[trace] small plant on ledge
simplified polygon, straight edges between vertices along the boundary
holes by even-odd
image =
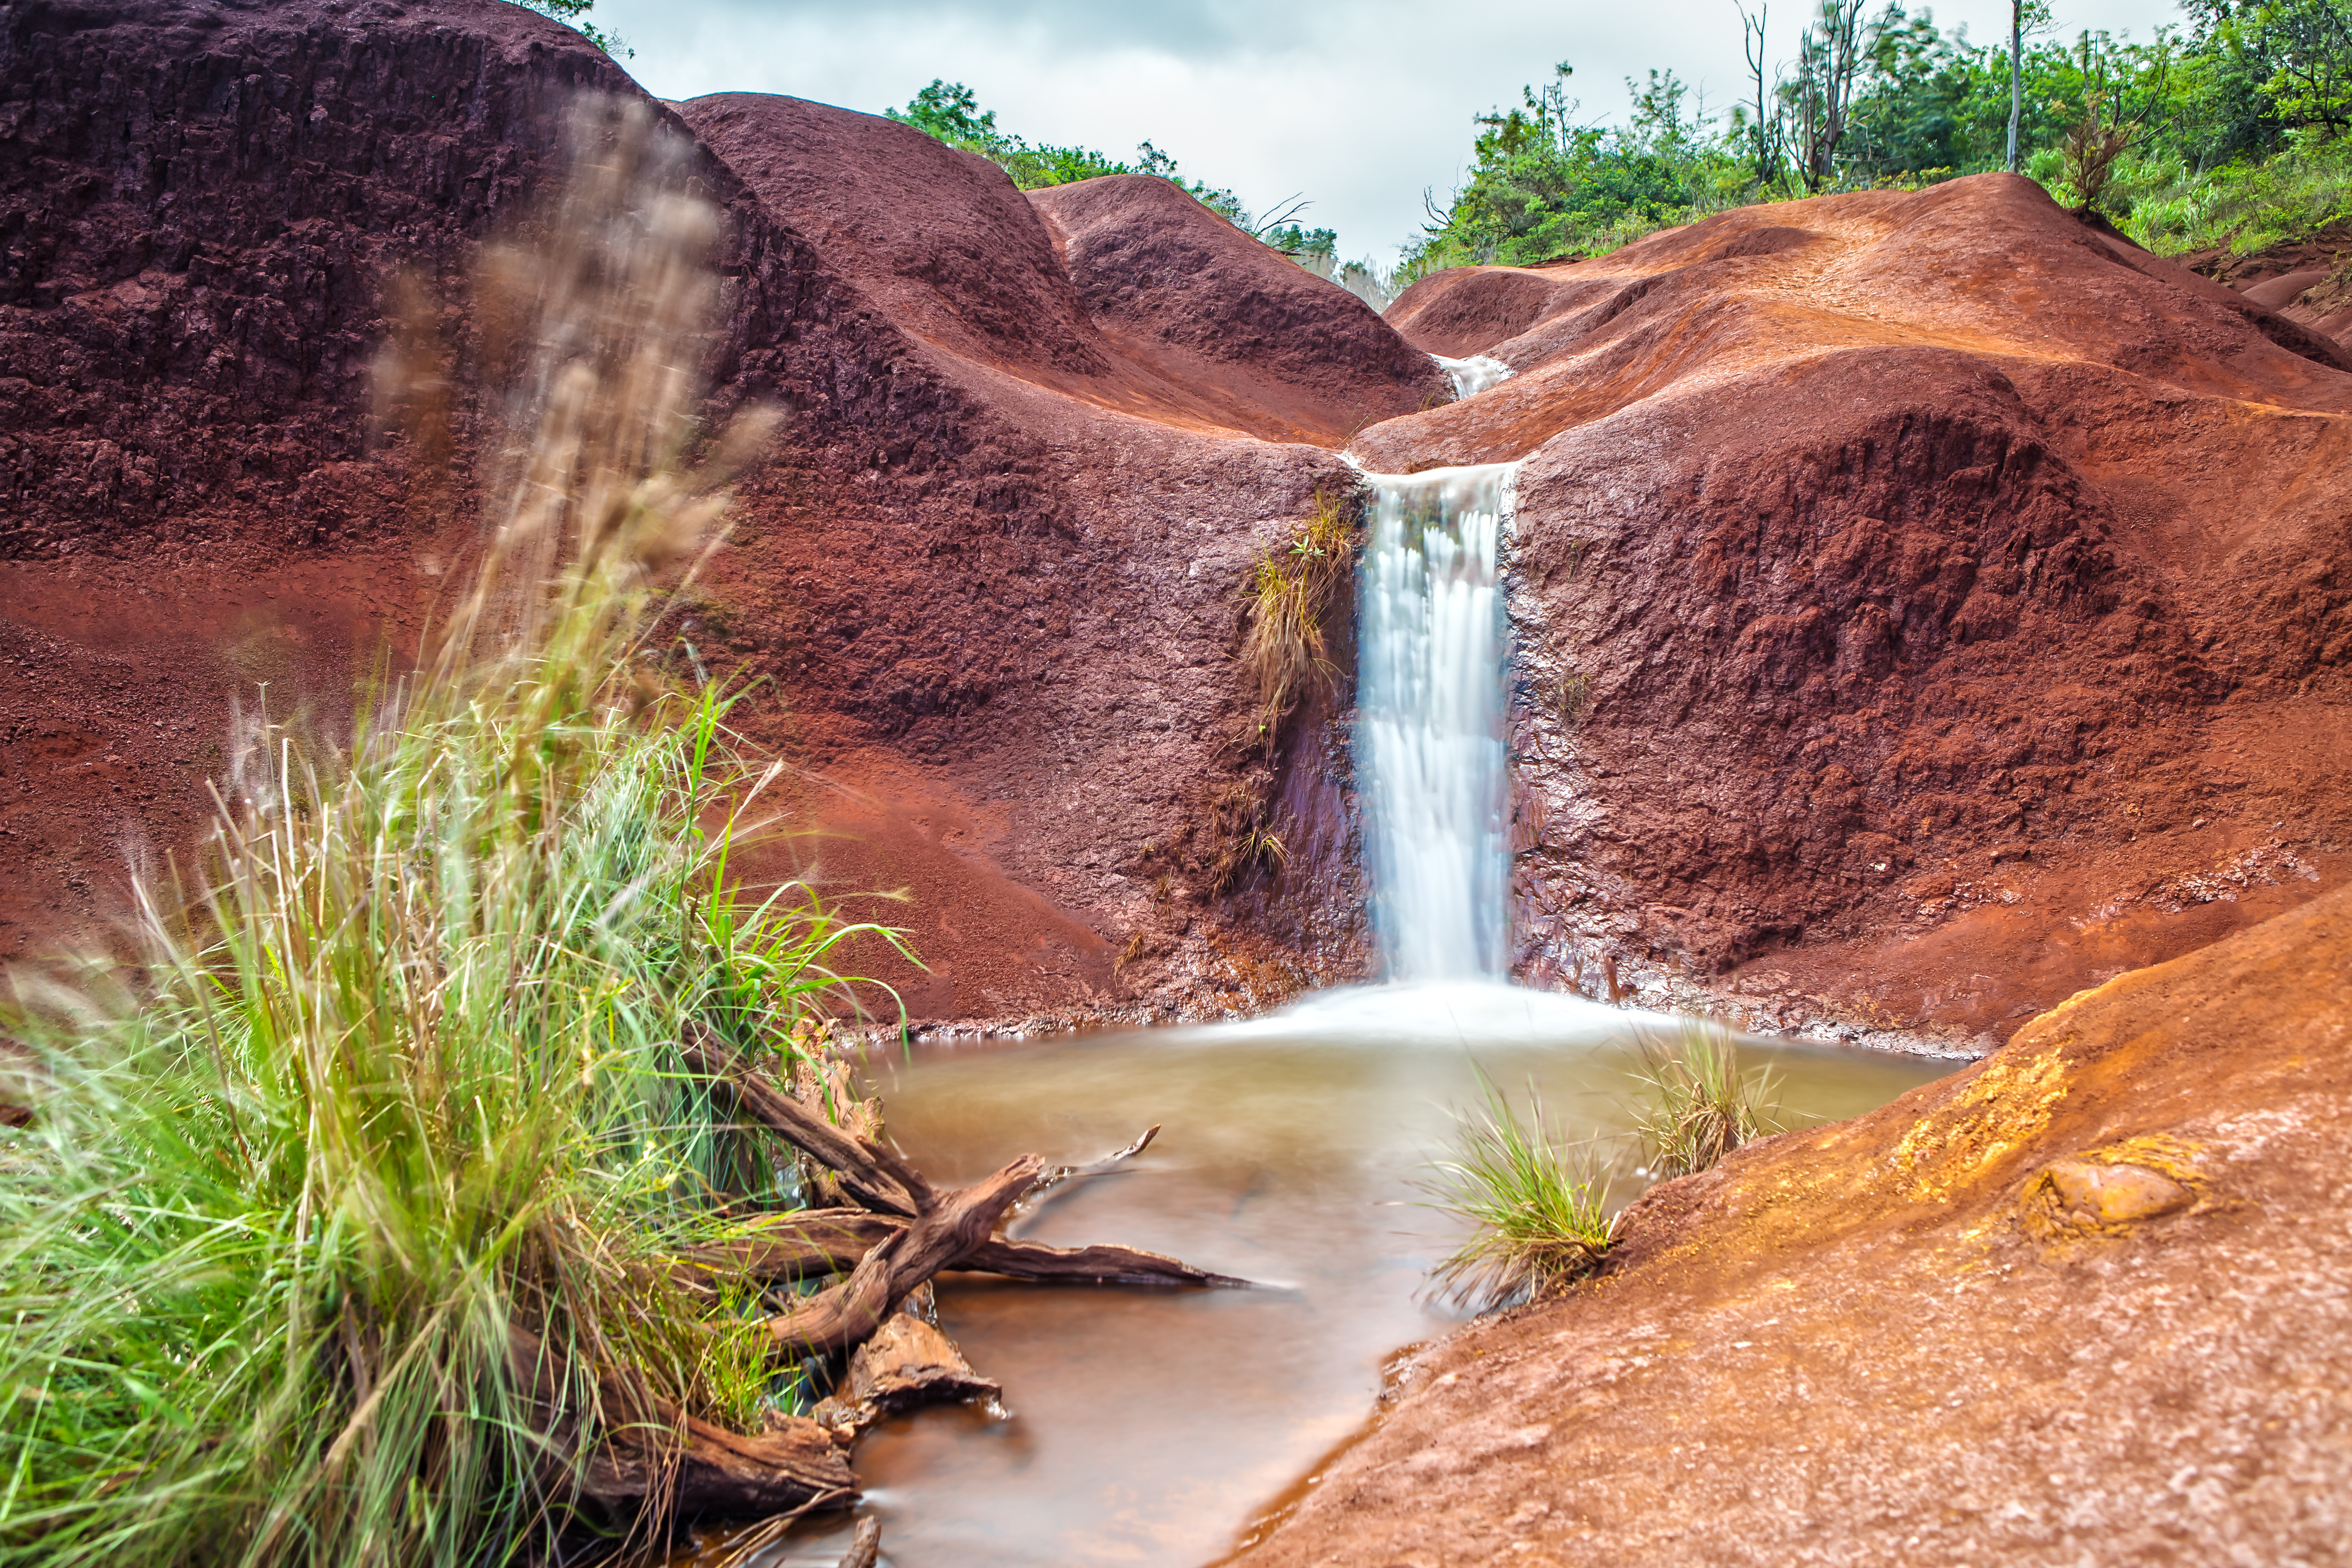
[[[1635,1110],[1635,1129],[1648,1154],[1648,1173],[1663,1178],[1707,1170],[1741,1144],[1779,1130],[1776,1077],[1768,1068],[1742,1073],[1734,1038],[1727,1026],[1712,1020],[1685,1019],[1672,1039],[1646,1033],[1640,1039],[1642,1100]]]
[[[1282,721],[1316,685],[1335,686],[1339,671],[1331,660],[1327,619],[1352,569],[1357,536],[1357,512],[1349,496],[1318,489],[1309,513],[1286,546],[1262,553],[1246,583],[1249,625],[1241,649],[1242,663],[1259,687],[1259,715],[1253,740],[1273,750]]]
[[[1455,1300],[1491,1310],[1542,1298],[1598,1268],[1612,1239],[1615,1220],[1607,1211],[1610,1180],[1594,1143],[1570,1143],[1545,1121],[1540,1095],[1530,1082],[1525,1119],[1506,1095],[1483,1079],[1485,1107],[1460,1114],[1454,1155],[1433,1163],[1434,1178],[1425,1184],[1433,1206],[1469,1221],[1474,1231],[1435,1270],[1436,1280]]]

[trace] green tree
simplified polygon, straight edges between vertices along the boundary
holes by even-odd
[[[905,110],[885,109],[886,116],[920,130],[942,141],[971,146],[991,145],[1008,140],[997,133],[994,111],[980,111],[973,89],[961,83],[950,83],[936,79],[915,95]]]
[[[2352,128],[2352,5],[2344,0],[2273,0],[2235,11],[2216,30],[2216,42],[2251,66],[2270,68],[2260,87],[2277,122],[2289,127],[2319,126],[2333,137]]]
[[[1737,154],[1731,143],[1710,139],[1706,128],[1685,113],[1687,88],[1672,71],[1651,71],[1643,83],[1627,80],[1632,110],[1625,128],[1578,124],[1579,101],[1567,96],[1573,66],[1562,61],[1544,86],[1523,88],[1521,105],[1478,115],[1472,172],[1444,214],[1436,212],[1414,258],[1423,267],[1486,259],[1525,265],[1619,242],[1622,236],[1672,221],[1727,180],[1738,183]]]
[[[581,19],[593,8],[595,0],[518,0],[526,7],[572,27],[597,47],[615,58],[634,58],[634,51],[616,35],[606,32]]]
[[[1173,158],[1146,142],[1140,145],[1133,164],[1088,148],[1030,143],[1024,138],[999,130],[995,111],[981,110],[974,90],[963,83],[935,79],[903,108],[886,108],[884,115],[999,164],[1020,189],[1044,188],[1107,175],[1140,173],[1166,179],[1242,227],[1250,228],[1246,214],[1234,194],[1183,176]]]

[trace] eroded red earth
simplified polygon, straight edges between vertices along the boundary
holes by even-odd
[[[1731,213],[1590,262],[1440,274],[1381,320],[1152,179],[1121,178],[1023,195],[988,164],[887,121],[785,99],[725,94],[674,109],[728,221],[714,412],[767,401],[791,416],[773,459],[746,484],[736,539],[681,618],[705,652],[765,683],[740,711],[751,738],[803,770],[803,838],[769,860],[815,871],[836,896],[892,889],[932,972],[867,955],[933,1021],[1217,1013],[1370,970],[1354,870],[1344,690],[1264,754],[1237,670],[1241,578],[1360,451],[1374,468],[1525,458],[1516,571],[1519,975],[1530,983],[1734,1005],[1759,1026],[1819,1026],[1979,1050],[2081,984],[2203,943],[2344,878],[2347,526],[2333,477],[2351,384],[2331,340],[2063,215],[2024,183],[1990,178]],[[227,753],[228,700],[332,725],[354,668],[412,648],[476,531],[463,458],[493,426],[478,392],[459,396],[457,483],[369,424],[365,380],[398,268],[440,295],[460,388],[481,378],[466,278],[482,239],[523,229],[560,164],[561,108],[575,89],[635,90],[569,32],[495,5],[214,7],[155,0],[107,11],[17,6],[5,23],[13,132],[0,146],[7,253],[0,471],[15,475],[0,619],[0,792],[18,866],[0,899],[0,950],[37,952],[121,908],[126,846],[184,850]],[[1517,374],[1478,398],[1451,404],[1423,352],[1497,354]],[[1310,850],[1215,886],[1227,839],[1255,824]]]
[[[1224,1013],[1368,972],[1342,683],[1264,748],[1237,654],[1243,577],[1349,469],[1524,458],[1512,567],[1517,974],[1528,984],[1732,1009],[1750,1022],[2001,1054],[1854,1124],[1779,1139],[1648,1197],[1601,1283],[1430,1352],[1388,1415],[1257,1551],[1268,1562],[2328,1561],[2345,1538],[2345,1069],[2352,696],[2352,366],[2306,255],[2195,272],[2143,253],[2001,175],[1734,212],[1575,264],[1437,274],[1380,318],[1154,180],[1123,177],[1024,196],[991,166],[886,121],[784,99],[727,94],[663,110],[725,220],[712,415],[763,402],[789,416],[715,569],[676,618],[704,655],[761,682],[738,710],[751,742],[787,763],[792,829],[762,861],[908,930],[929,968],[863,955],[930,1023]],[[127,871],[188,850],[235,759],[231,704],[333,736],[358,676],[409,658],[478,535],[468,460],[497,432],[467,279],[486,238],[520,237],[559,174],[564,105],[635,84],[565,28],[490,0],[32,3],[0,12],[0,958],[88,941],[125,906]],[[367,379],[400,270],[442,304],[457,461],[447,469],[369,415]],[[1455,404],[1424,353],[1501,357],[1513,378]],[[1290,861],[1223,864],[1247,827],[1279,830]]]

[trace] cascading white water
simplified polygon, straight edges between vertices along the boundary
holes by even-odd
[[[1457,401],[1483,391],[1511,376],[1514,373],[1511,367],[1499,359],[1485,354],[1458,359],[1432,354],[1432,358],[1451,380]]]
[[[1499,547],[1511,506],[1514,464],[1432,469],[1411,475],[1365,475],[1375,494],[1360,601],[1359,782],[1367,805],[1376,921],[1391,981],[1499,979],[1504,964],[1507,850],[1505,834],[1504,614],[1498,582]]]

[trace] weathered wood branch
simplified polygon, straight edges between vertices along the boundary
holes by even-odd
[[[757,1235],[696,1248],[680,1256],[681,1264],[715,1276],[779,1283],[853,1270],[872,1248],[906,1227],[907,1221],[862,1210],[809,1210],[778,1216]],[[1171,1257],[1128,1247],[1100,1244],[1070,1249],[992,1236],[947,1268],[1037,1282],[1166,1287],[1241,1287],[1245,1281],[1200,1269]]]
[[[841,1447],[823,1425],[803,1417],[777,1417],[759,1435],[738,1434],[689,1415],[644,1389],[641,1377],[607,1370],[596,1378],[608,1427],[577,1474],[569,1460],[583,1440],[581,1412],[572,1402],[568,1364],[542,1341],[520,1329],[509,1329],[508,1356],[517,1384],[528,1393],[547,1449],[542,1482],[621,1522],[653,1516],[660,1521],[703,1514],[742,1517],[802,1512],[854,1503],[859,1496],[856,1479]]]
[[[1103,1173],[1148,1149],[1160,1130],[1160,1124],[1153,1124],[1129,1145],[1082,1166],[1049,1166],[1024,1197],[1024,1201],[1039,1196],[1070,1180]]]
[[[1149,1148],[1161,1128],[1155,1122],[1127,1146],[1084,1165],[1060,1165],[1049,1167],[1016,1205],[1016,1214],[1023,1218],[1034,1217],[1072,1189],[1071,1184],[1117,1170],[1124,1163]]]
[[[782,1353],[825,1354],[843,1350],[869,1337],[908,1293],[992,1238],[997,1220],[1044,1168],[1041,1159],[1024,1154],[981,1183],[941,1196],[898,1234],[884,1240],[866,1255],[845,1281],[768,1321],[767,1327],[775,1348]]]
[[[1251,1282],[1200,1269],[1173,1258],[1128,1247],[1098,1244],[1071,1249],[993,1237],[964,1255],[953,1268],[1030,1281],[1159,1287],[1244,1288]]]
[[[631,1517],[664,1497],[672,1517],[714,1516],[751,1517],[849,1505],[860,1493],[844,1452],[822,1425],[803,1418],[782,1418],[758,1436],[735,1433],[659,1405],[647,1426],[623,1427],[608,1435],[592,1457],[580,1481],[582,1496],[620,1518]]]
[[[911,1218],[935,1195],[929,1183],[894,1151],[841,1131],[814,1110],[783,1091],[761,1072],[733,1058],[709,1030],[689,1023],[682,1046],[682,1057],[689,1070],[729,1084],[744,1113],[835,1172],[845,1193],[856,1203],[876,1210]]]
[[[814,1059],[804,1057],[794,1061],[789,1085],[793,1096],[848,1135],[864,1142],[878,1144],[882,1142],[881,1103],[878,1099],[859,1096],[848,1063],[836,1058]],[[814,1207],[843,1206],[851,1201],[832,1170],[803,1152],[798,1161],[804,1194]]]
[[[860,1209],[828,1208],[795,1211],[766,1217],[754,1234],[681,1251],[676,1261],[698,1272],[726,1278],[746,1278],[767,1284],[849,1272],[881,1241],[906,1229],[908,1220]]]
[[[875,1568],[877,1562],[880,1524],[878,1520],[869,1517],[859,1522],[850,1549],[840,1561],[837,1568]]]

